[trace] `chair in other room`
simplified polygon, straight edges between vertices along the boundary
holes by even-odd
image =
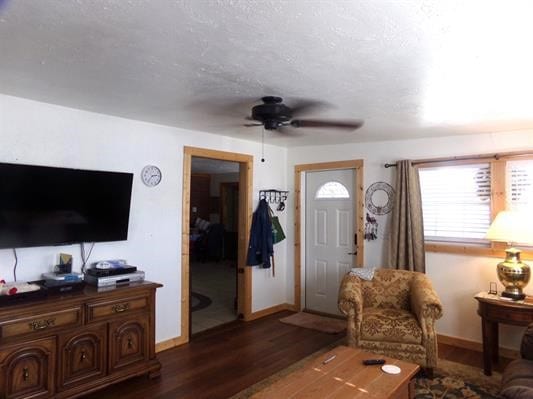
[[[197,257],[201,262],[205,262],[210,260],[214,260],[217,262],[223,259],[224,235],[224,227],[221,223],[210,224],[207,231],[200,241],[197,251]]]
[[[442,316],[442,305],[428,277],[422,273],[402,270],[376,269],[372,280],[368,281],[349,273],[344,276],[339,293],[339,309],[347,318],[348,345],[371,352],[418,364],[431,376],[437,364],[437,340],[434,322]]]

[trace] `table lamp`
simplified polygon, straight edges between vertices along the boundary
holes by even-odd
[[[533,223],[531,215],[523,212],[506,210],[498,213],[487,232],[485,238],[492,241],[505,242],[510,246],[505,250],[506,254],[505,260],[497,264],[497,274],[500,281],[505,288],[501,296],[510,298],[514,300],[521,300],[525,298],[525,294],[521,291],[529,282],[531,273],[529,266],[520,260],[520,254],[521,250],[513,247],[512,244],[529,244],[533,243]]]

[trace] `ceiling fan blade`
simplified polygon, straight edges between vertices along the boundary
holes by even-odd
[[[243,124],[243,126],[247,127],[262,126],[264,125],[260,123],[251,123],[249,124]]]
[[[305,114],[311,113],[320,109],[331,108],[331,104],[324,101],[313,100],[301,99],[291,99],[287,102],[289,102],[293,117]]]
[[[297,137],[302,136],[305,134],[304,133],[293,128],[289,125],[285,125],[280,127],[279,127],[275,130],[272,131],[276,136],[281,137],[288,137],[286,136],[293,137]]]
[[[330,128],[350,130],[354,130],[359,128],[364,125],[364,120],[314,120],[307,119],[303,120],[293,120],[290,122],[291,126],[299,128],[299,127],[318,128]]]

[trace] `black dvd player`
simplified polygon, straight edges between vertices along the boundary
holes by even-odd
[[[133,273],[137,271],[137,267],[133,266],[125,265],[126,266],[103,269],[93,268],[87,269],[85,273],[91,276],[96,277],[106,277],[124,274]]]

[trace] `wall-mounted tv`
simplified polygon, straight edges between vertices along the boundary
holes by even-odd
[[[133,174],[129,173],[98,171],[16,164],[0,163],[0,248],[14,248],[69,244],[87,242],[119,241],[127,239]]]

